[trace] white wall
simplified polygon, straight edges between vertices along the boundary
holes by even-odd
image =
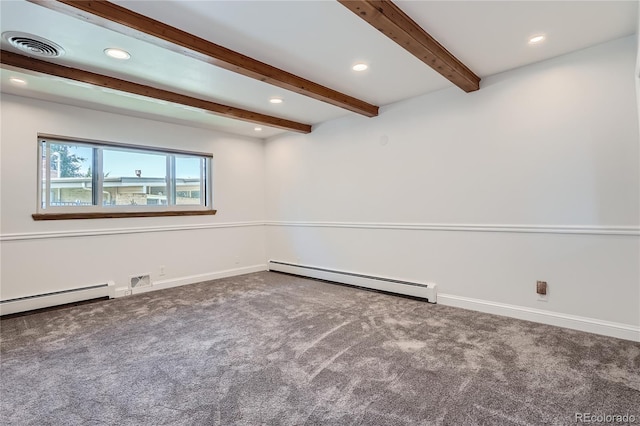
[[[640,255],[639,232],[640,181],[638,124],[633,74],[636,56],[635,35],[540,63],[485,78],[478,93],[465,94],[456,87],[388,106],[375,118],[350,117],[321,124],[309,135],[288,134],[267,140],[265,152],[267,184],[267,254],[270,259],[423,282],[434,281],[439,285],[439,301],[479,308],[510,305],[504,312],[524,311],[559,317],[610,322],[636,334],[640,323]],[[550,293],[547,302],[539,302],[535,290],[536,280],[548,280]]]
[[[236,274],[265,268],[264,221],[264,152],[262,140],[231,136],[207,130],[148,120],[2,94],[0,162],[2,204],[1,225],[1,300],[98,284],[113,280],[117,287],[127,286],[130,275],[150,273],[155,282],[164,285],[200,281],[224,275]],[[174,147],[196,151],[214,153],[214,207],[219,210],[216,216],[209,216],[43,221],[33,221],[31,215],[36,210],[36,187],[37,133],[42,133],[151,146]],[[160,276],[160,265],[165,265],[165,276]]]
[[[638,8],[638,15],[637,38],[637,55],[635,72],[636,84],[636,90],[638,113],[638,119],[640,123],[640,5]]]

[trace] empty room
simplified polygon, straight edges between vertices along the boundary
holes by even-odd
[[[2,425],[501,425],[640,424],[640,14],[638,1],[421,1],[382,0],[254,1],[180,0],[143,1],[1,0],[0,7],[1,52],[0,145],[0,421]]]

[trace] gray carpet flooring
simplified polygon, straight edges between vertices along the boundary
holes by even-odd
[[[263,272],[1,320],[1,334],[1,425],[482,425],[576,425],[576,413],[595,415],[632,415],[640,424],[640,344],[632,342],[495,316],[271,272]]]

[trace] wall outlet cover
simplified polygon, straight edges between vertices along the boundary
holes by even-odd
[[[547,282],[543,281],[537,281],[536,292],[540,295],[546,295],[547,293]]]

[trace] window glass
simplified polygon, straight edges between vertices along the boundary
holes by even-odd
[[[197,205],[204,204],[204,200],[201,199],[201,194],[203,194],[203,159],[196,157],[176,156],[175,163],[176,202],[177,205]]]
[[[93,149],[87,146],[58,143],[51,143],[46,145],[43,157],[43,184],[46,189],[46,179],[49,178],[49,206],[90,206],[94,204],[91,173],[93,161]],[[46,159],[48,152],[48,170]]]
[[[104,192],[103,205],[167,205],[167,155],[133,151],[129,150],[103,149],[103,167],[104,181],[103,186]]]
[[[40,138],[39,143],[39,163],[40,171],[39,210],[52,212],[103,211],[136,211],[147,208],[151,211],[164,210],[179,210],[186,207],[211,210],[210,177],[211,159],[209,155],[155,150],[144,148],[86,142],[65,141]]]

